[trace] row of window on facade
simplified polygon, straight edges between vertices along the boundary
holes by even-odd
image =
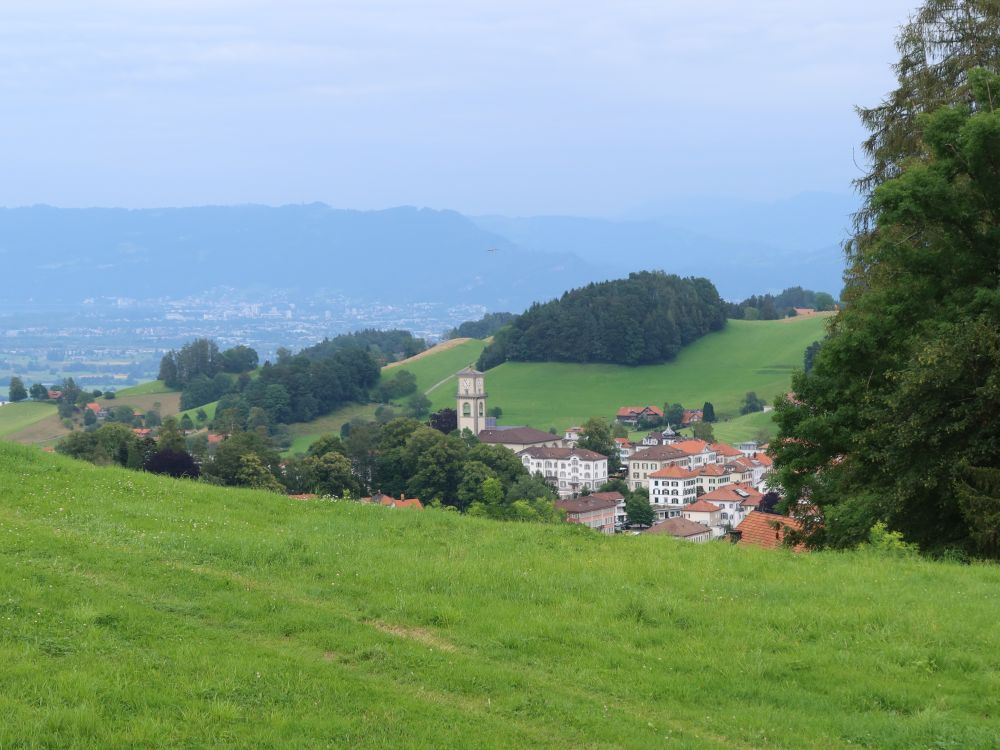
[[[463,404],[462,409],[463,416],[469,417],[472,416],[471,404],[467,402]],[[478,416],[484,416],[484,404],[481,400],[478,404]]]

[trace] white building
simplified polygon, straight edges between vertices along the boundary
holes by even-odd
[[[531,474],[539,474],[555,487],[561,497],[571,497],[586,489],[593,491],[606,483],[608,479],[607,457],[590,450],[575,448],[549,447],[529,447],[517,454]]]
[[[697,472],[674,465],[651,473],[648,478],[649,486],[649,502],[655,513],[658,521],[679,516],[684,507],[695,502],[697,498],[698,480]]]
[[[634,451],[628,461],[628,481],[629,487],[632,491],[641,487],[648,487],[648,478],[650,474],[672,465],[689,468],[691,463],[689,455],[673,446],[660,445]]]
[[[703,525],[711,529],[713,538],[721,537],[725,533],[721,517],[722,512],[720,507],[710,502],[699,499],[699,500],[685,507],[682,511],[682,517],[686,519]]]

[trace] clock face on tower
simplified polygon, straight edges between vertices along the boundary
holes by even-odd
[[[471,392],[472,388],[472,383],[471,379],[463,378],[461,384],[463,392]]]

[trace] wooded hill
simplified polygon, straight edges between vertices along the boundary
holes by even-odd
[[[479,369],[485,370],[507,361],[546,361],[612,363],[629,365],[656,364],[673,359],[681,348],[709,332],[721,330],[725,323],[724,304],[713,284],[705,278],[682,278],[661,272],[637,272],[624,279],[593,284],[564,293],[561,298],[542,304],[537,303],[496,333],[494,342],[485,349],[478,362]]]

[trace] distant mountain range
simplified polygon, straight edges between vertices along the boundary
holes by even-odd
[[[839,293],[842,258],[838,243],[846,236],[851,206],[841,196],[812,196],[773,205],[698,202],[664,209],[649,208],[634,217],[612,220],[571,217],[467,217],[453,211],[403,207],[377,211],[339,210],[322,204],[148,209],[66,209],[43,206],[0,209],[0,303],[36,300],[70,303],[94,296],[177,297],[223,285],[244,289],[285,288],[308,294],[339,291],[357,299],[480,303],[493,310],[517,310],[586,283],[625,276],[629,271],[656,269],[711,278],[723,296],[732,299],[795,285]]]

